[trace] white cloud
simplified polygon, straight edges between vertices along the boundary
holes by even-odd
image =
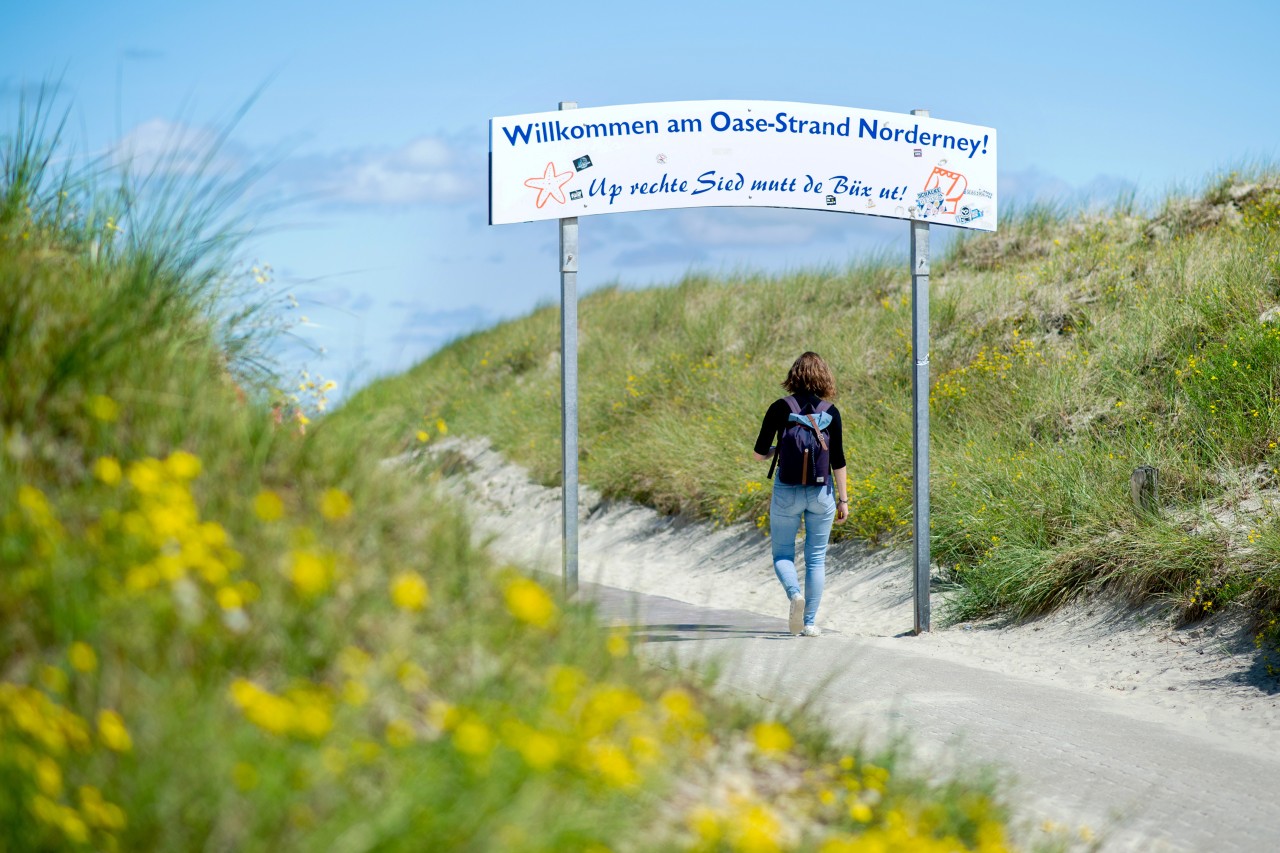
[[[289,170],[301,185],[319,195],[321,201],[362,206],[385,206],[398,207],[429,203],[447,203],[473,196],[483,190],[484,171],[477,153],[447,138],[439,136],[424,136],[411,140],[397,149],[351,150],[299,159]]]
[[[134,174],[235,176],[270,161],[278,161],[264,174],[262,182],[286,189],[286,194],[311,198],[323,204],[366,207],[401,207],[430,203],[448,203],[484,196],[486,175],[483,151],[442,135],[417,137],[396,148],[345,149],[327,153],[280,157],[267,151],[256,152],[231,140],[214,128],[154,117],[134,127],[109,150],[110,161]]]
[[[185,175],[205,174],[210,175],[232,173],[246,169],[242,150],[211,128],[158,118],[153,118],[136,126],[114,145],[109,156],[114,164],[135,174],[146,175],[155,173]]]

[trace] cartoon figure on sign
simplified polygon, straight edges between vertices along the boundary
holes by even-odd
[[[925,184],[924,188],[926,192],[936,188],[940,190],[945,203],[940,213],[954,213],[967,188],[967,180],[964,175],[946,169],[941,166],[935,166]]]
[[[571,170],[561,173],[557,173],[553,162],[549,162],[546,166],[543,175],[530,178],[524,181],[524,186],[538,190],[536,206],[540,209],[546,204],[547,200],[553,198],[560,204],[566,204],[564,185],[573,179],[576,173]]]

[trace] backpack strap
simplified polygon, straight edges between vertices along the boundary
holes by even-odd
[[[816,421],[812,415],[806,417],[814,431],[821,446],[824,451],[829,450],[827,442],[823,436],[822,431],[818,429]],[[814,413],[822,413],[828,411],[831,407],[832,403],[823,399],[815,408]]]
[[[775,451],[773,457],[767,476],[771,480],[778,465],[782,435],[786,428],[785,422],[778,432],[778,443],[775,447]],[[793,395],[782,399],[788,406],[792,413],[800,414],[800,407],[797,400]]]
[[[819,403],[815,410],[817,412],[827,412],[832,406],[832,402],[824,400]],[[834,494],[834,476],[833,469],[829,469],[829,473],[831,478],[828,483]],[[824,449],[828,449],[820,431],[818,431],[819,440],[823,442]]]
[[[805,416],[814,432],[821,447],[825,451],[829,450],[827,442],[822,432],[818,427],[816,419],[813,414]]]

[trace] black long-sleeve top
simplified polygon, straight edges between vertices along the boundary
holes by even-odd
[[[759,435],[755,444],[755,452],[763,456],[768,455],[770,449],[780,432],[786,427],[791,410],[783,397],[771,404],[764,417]],[[838,470],[846,467],[842,438],[842,420],[838,409],[834,404],[827,410],[833,418],[829,428],[829,453],[832,470]],[[796,394],[796,398],[803,411],[806,406],[815,407],[822,400],[818,396],[810,394]]]

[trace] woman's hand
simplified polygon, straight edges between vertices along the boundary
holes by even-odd
[[[843,522],[847,519],[849,512],[848,501],[837,499],[836,520],[837,524]]]

